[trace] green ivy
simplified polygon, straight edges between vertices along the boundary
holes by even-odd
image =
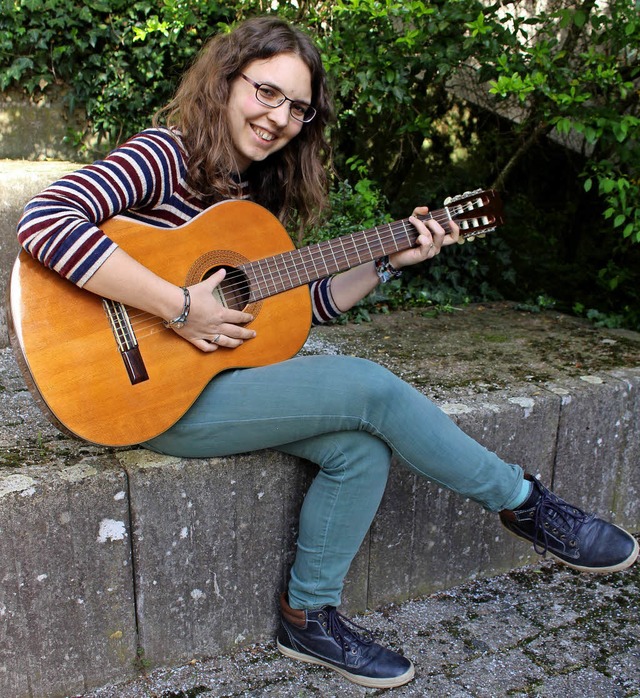
[[[88,136],[93,135],[98,140],[98,151],[85,154],[91,158],[148,125],[153,112],[171,96],[184,69],[207,37],[219,23],[231,20],[233,15],[216,2],[169,0],[159,3],[148,0],[132,3],[119,0],[95,0],[79,4],[69,0],[4,0],[0,26],[0,90],[18,85],[32,95],[45,94],[56,88],[63,91],[66,106],[70,114],[78,107],[85,109],[88,119],[86,132],[69,134],[79,146],[91,142]]]

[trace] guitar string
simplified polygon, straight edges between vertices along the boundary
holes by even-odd
[[[149,334],[153,334],[154,328],[162,325],[162,320],[155,318],[152,314],[140,311],[130,314],[130,321],[135,328],[140,340],[148,335],[142,333],[146,330],[150,330]],[[382,244],[395,240],[395,234],[400,230],[405,233],[407,219],[393,223],[380,226],[382,234],[378,236]],[[238,269],[234,269],[227,275],[227,279],[237,277],[238,281],[225,284],[225,288],[231,293],[236,290],[241,290],[246,286],[244,272]],[[323,261],[321,266],[328,267],[323,260],[327,257],[323,252],[322,242],[302,249],[310,250],[308,255],[309,259],[317,270],[316,261]],[[359,231],[347,237],[351,237],[373,233],[375,229]],[[306,264],[300,264],[296,261],[289,269],[304,269],[308,268]],[[263,260],[256,260],[249,262],[247,266],[279,257],[279,256],[268,257]],[[300,256],[302,250],[293,250],[287,251],[293,255]],[[282,277],[281,273],[276,268],[277,274],[272,271],[272,282],[276,279],[278,274]],[[325,247],[329,247],[335,240],[325,242]],[[263,283],[269,284],[269,279],[264,278]],[[260,280],[255,276],[259,287],[261,286]],[[151,325],[143,325],[151,319]],[[348,261],[348,255],[344,253],[344,258]],[[301,286],[308,282],[300,282]],[[330,274],[327,268],[326,276]],[[338,262],[334,254],[334,261]]]
[[[308,270],[310,262],[317,272],[316,260],[326,269],[326,273],[317,275],[318,279],[331,274],[326,261],[326,250],[331,251],[334,260],[340,270],[339,258],[354,265],[361,263],[355,241],[358,235],[362,235],[369,248],[368,239],[375,231],[378,235],[377,243],[383,246],[392,241],[397,241],[398,233],[410,236],[407,232],[408,223],[410,232],[417,237],[418,233],[407,218],[395,222],[360,231],[328,241],[324,241],[307,247],[288,251],[291,256],[296,256],[301,263],[296,261],[285,269],[289,283],[280,290],[273,290],[267,295],[274,295],[288,289],[287,287],[292,282],[291,271],[298,275],[299,283],[292,288],[309,283],[311,279],[302,280],[299,269]],[[133,327],[137,330],[139,340],[154,333],[156,327],[162,326],[162,321],[149,313],[137,310],[128,317]],[[244,272],[239,269],[234,269],[228,274],[227,279],[231,276],[239,278],[237,282],[227,283],[224,287],[230,292],[244,289],[246,285]],[[453,218],[443,209],[418,218],[424,222],[433,220],[441,224],[450,222]],[[277,288],[277,275],[283,281],[284,277],[276,262],[275,272],[270,271],[270,278],[265,277],[264,282],[269,292],[269,281]],[[344,239],[352,240],[358,260],[350,257],[344,246]],[[287,252],[260,260],[249,262],[246,266],[256,265],[271,259],[275,261]],[[463,231],[463,238],[483,233],[474,229]],[[334,246],[340,241],[343,252],[336,257]],[[458,211],[465,210],[463,205],[456,203],[452,208]],[[258,287],[263,286],[256,275]],[[477,210],[472,206],[469,211]],[[302,258],[306,251],[306,258]],[[483,218],[480,214],[477,218]],[[373,257],[364,261],[370,261]]]

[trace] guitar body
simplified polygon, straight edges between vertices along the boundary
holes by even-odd
[[[230,368],[259,366],[282,361],[295,355],[305,342],[311,324],[311,304],[307,284],[243,306],[255,317],[250,325],[258,335],[232,351],[223,347],[206,355],[162,325],[160,319],[128,307],[138,344],[137,355],[146,376],[137,383],[131,380],[101,298],[70,283],[22,251],[14,264],[10,285],[9,321],[12,346],[31,390],[57,426],[79,438],[103,445],[120,446],[135,444],[158,435],[180,419],[215,375]],[[159,228],[124,217],[112,218],[101,227],[125,251],[164,279],[182,287],[197,283],[222,266],[235,269],[246,262],[293,250],[293,244],[278,220],[262,207],[247,201],[226,201],[214,206],[179,228]]]

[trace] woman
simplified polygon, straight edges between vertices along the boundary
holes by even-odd
[[[628,568],[638,556],[638,543],[623,530],[567,504],[516,465],[507,464],[460,431],[450,419],[422,395],[378,365],[350,357],[298,357],[272,366],[228,371],[214,378],[187,414],[164,433],[143,445],[164,453],[188,457],[211,457],[271,447],[315,462],[321,467],[306,497],[300,516],[298,549],[288,588],[282,595],[278,648],[287,656],[332,668],[353,682],[370,687],[394,687],[410,681],[415,672],[409,660],[369,640],[337,612],[344,578],[382,498],[392,454],[414,471],[497,512],[510,531],[576,569],[606,572]],[[97,225],[117,213],[166,227],[179,226],[219,199],[247,196],[271,210],[285,223],[310,224],[325,206],[327,144],[323,135],[332,111],[318,51],[304,33],[275,18],[257,18],[211,40],[186,75],[172,102],[160,114],[166,126],[154,125],[102,160],[56,182],[28,204],[19,227],[19,242],[36,258],[86,290],[142,309],[165,319],[165,325],[204,352],[235,348],[255,338],[249,313],[222,307],[211,292],[224,278],[223,270],[188,288],[179,288],[152,273],[106,238]],[[430,259],[459,238],[454,224],[447,233],[435,220],[422,224],[414,215],[411,220],[419,235],[414,247],[311,284],[314,322],[323,322],[344,312],[403,267]]]

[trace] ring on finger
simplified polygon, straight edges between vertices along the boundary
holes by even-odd
[[[218,334],[213,338],[212,343],[217,344],[219,339],[220,339],[221,336],[222,335]]]

